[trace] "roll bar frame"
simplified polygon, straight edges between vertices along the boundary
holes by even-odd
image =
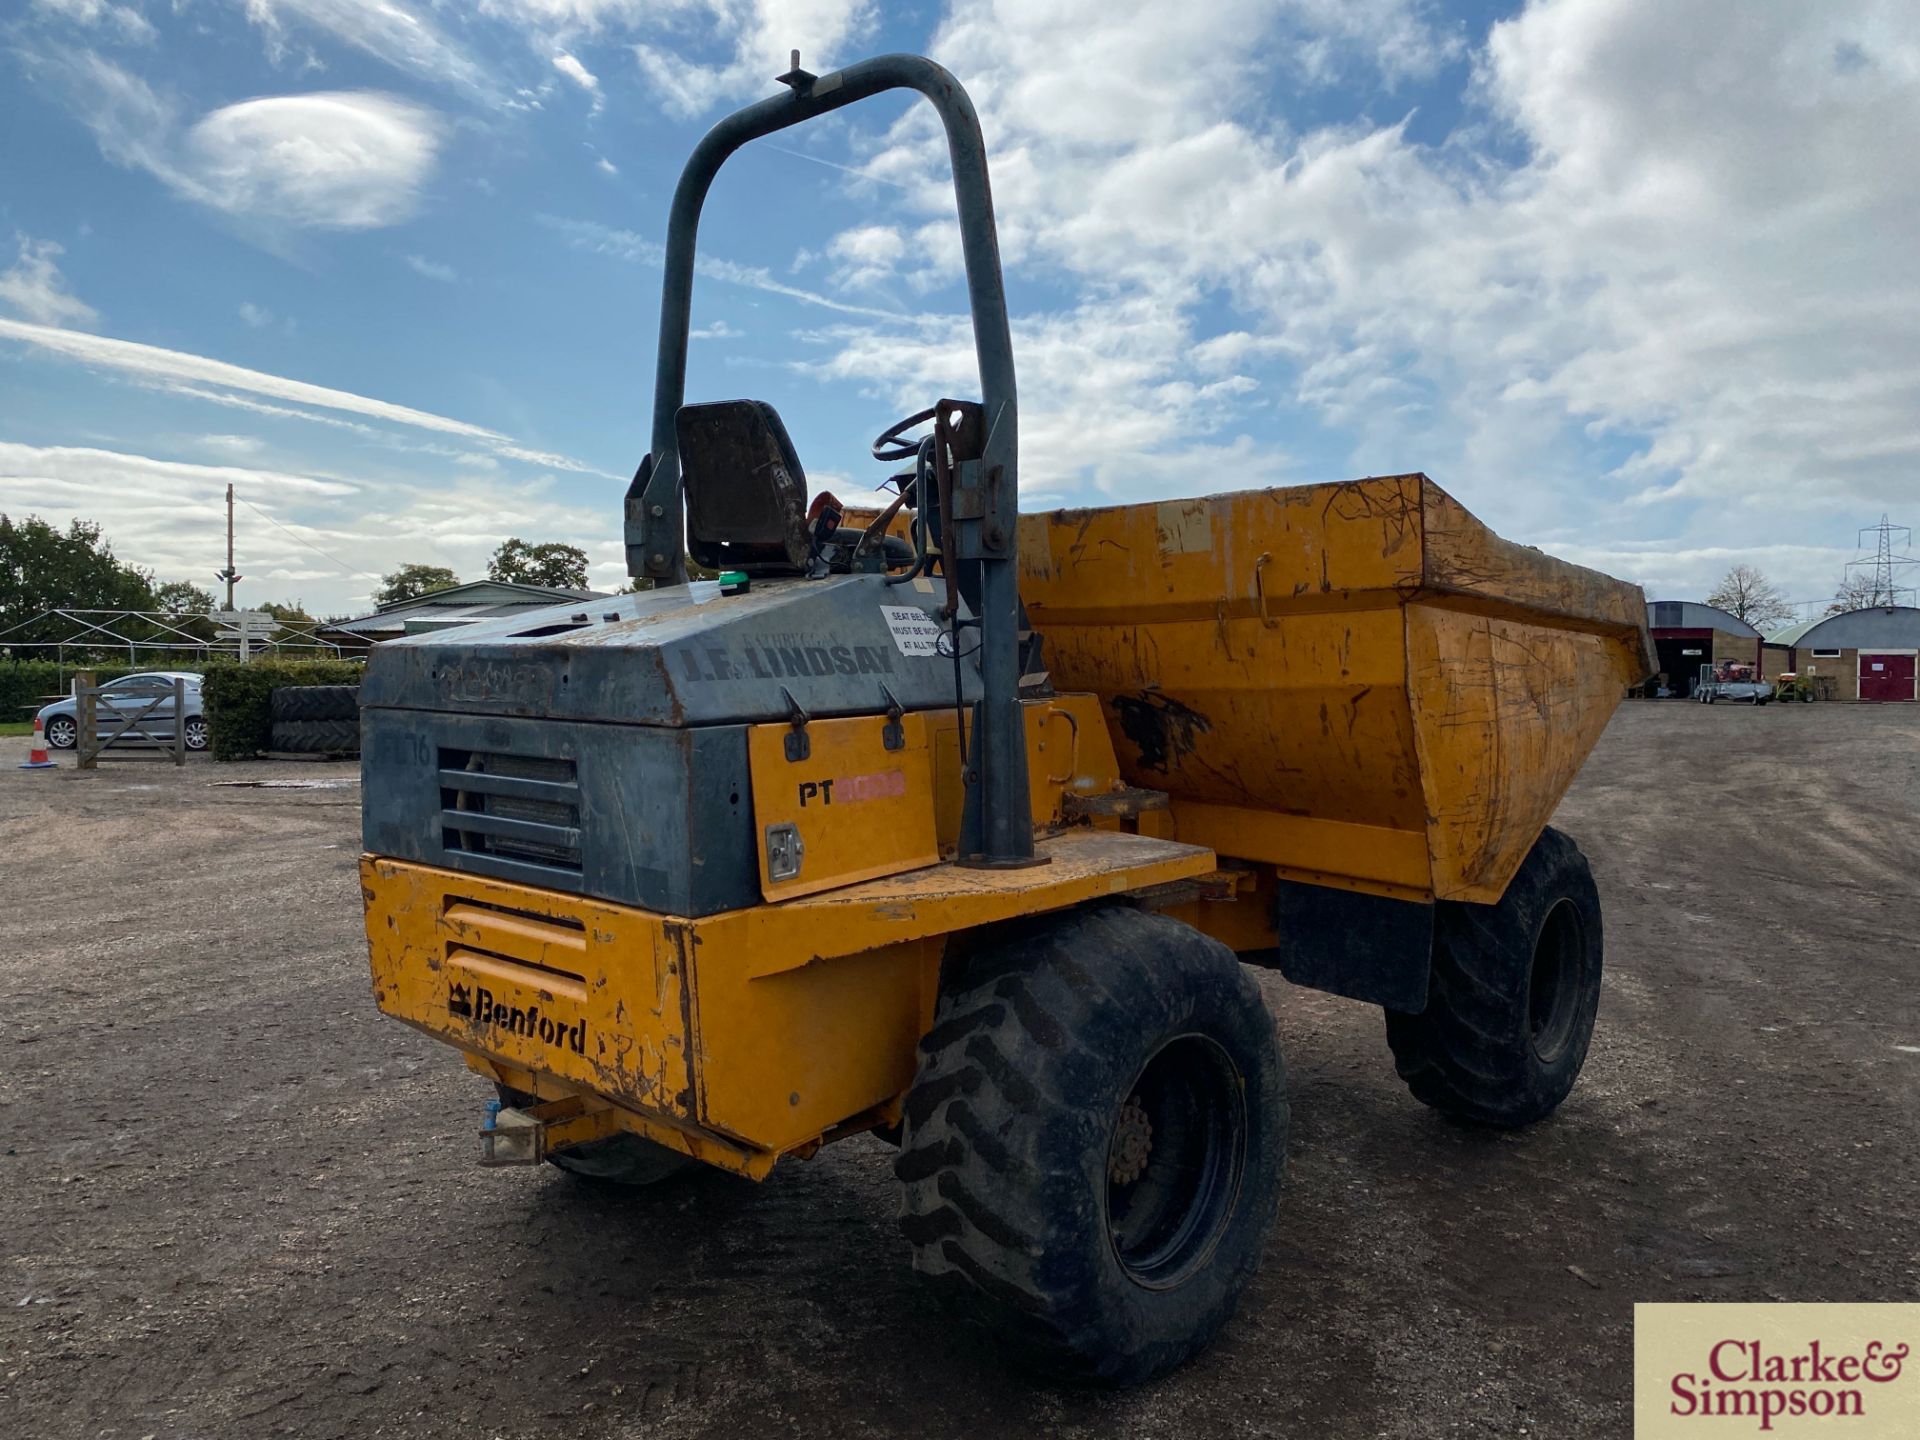
[[[957,466],[952,516],[942,516],[949,542],[946,564],[958,564],[976,603],[982,690],[966,779],[969,802],[961,842],[961,863],[996,868],[1035,864],[1024,726],[1018,699],[1019,602],[1016,564],[1018,417],[1012,346],[984,143],[974,105],[956,78],[921,55],[887,54],[817,77],[799,69],[797,53],[791,73],[778,78],[790,91],[739,110],[716,124],[696,146],[677,184],[668,222],[650,450],[627,492],[624,529],[629,574],[664,586],[685,582],[684,509],[675,421],[684,398],[698,222],[712,181],[725,161],[744,144],[893,89],[913,89],[933,105],[945,128],[955,189],[986,431],[982,455]]]

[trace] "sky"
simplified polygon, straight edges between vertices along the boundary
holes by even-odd
[[[0,512],[99,520],[121,557],[210,589],[224,558],[224,487],[236,487],[240,604],[302,600],[317,615],[363,611],[380,575],[411,561],[478,578],[502,538],[580,544],[600,589],[621,585],[620,496],[646,448],[666,207],[689,148],[725,112],[772,93],[794,47],[816,73],[888,50],[931,54],[970,88],[987,136],[1022,396],[1022,508],[1115,503],[1424,470],[1504,536],[1646,585],[1650,598],[1700,598],[1732,563],[1758,564],[1796,601],[1830,598],[1866,524],[1920,519],[1920,7],[1893,0],[1559,0],[1445,5],[1405,0],[10,0],[0,7]],[[747,147],[722,172],[704,216],[688,398],[763,398],[780,410],[814,486],[850,496],[879,482],[870,438],[943,394],[977,394],[945,150],[926,106],[886,96]]]

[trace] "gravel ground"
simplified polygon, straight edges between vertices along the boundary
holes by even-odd
[[[1639,704],[1622,709],[1557,820],[1592,856],[1607,912],[1607,985],[1587,1076],[1558,1116],[1520,1135],[1477,1133],[1422,1110],[1394,1080],[1377,1012],[1264,977],[1295,1086],[1290,1187],[1264,1269],[1216,1348],[1159,1384],[1119,1396],[1054,1390],[1027,1383],[942,1326],[907,1274],[886,1147],[861,1137],[753,1186],[715,1173],[645,1194],[609,1193],[555,1172],[482,1171],[471,1163],[484,1087],[449,1051],[375,1014],[369,996],[355,875],[358,799],[351,767],[118,760],[94,774],[18,771],[26,741],[0,739],[0,1123],[0,1434],[8,1437],[866,1435],[1624,1436],[1629,1428],[1633,1301],[1916,1299],[1920,1243],[1913,1175],[1920,1156],[1920,708]],[[336,781],[308,790],[224,788],[215,780]]]

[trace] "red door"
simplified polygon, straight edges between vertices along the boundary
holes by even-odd
[[[1914,701],[1916,697],[1916,655],[1873,654],[1862,652],[1859,656],[1859,698],[1863,701]]]

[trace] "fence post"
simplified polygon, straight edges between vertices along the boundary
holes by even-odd
[[[177,767],[184,767],[186,752],[185,725],[186,716],[185,705],[185,680],[176,677],[173,682],[174,733],[173,740],[174,762]]]
[[[99,750],[97,731],[97,689],[94,684],[95,674],[92,670],[76,670],[72,683],[76,703],[77,739],[77,769],[96,769]]]

